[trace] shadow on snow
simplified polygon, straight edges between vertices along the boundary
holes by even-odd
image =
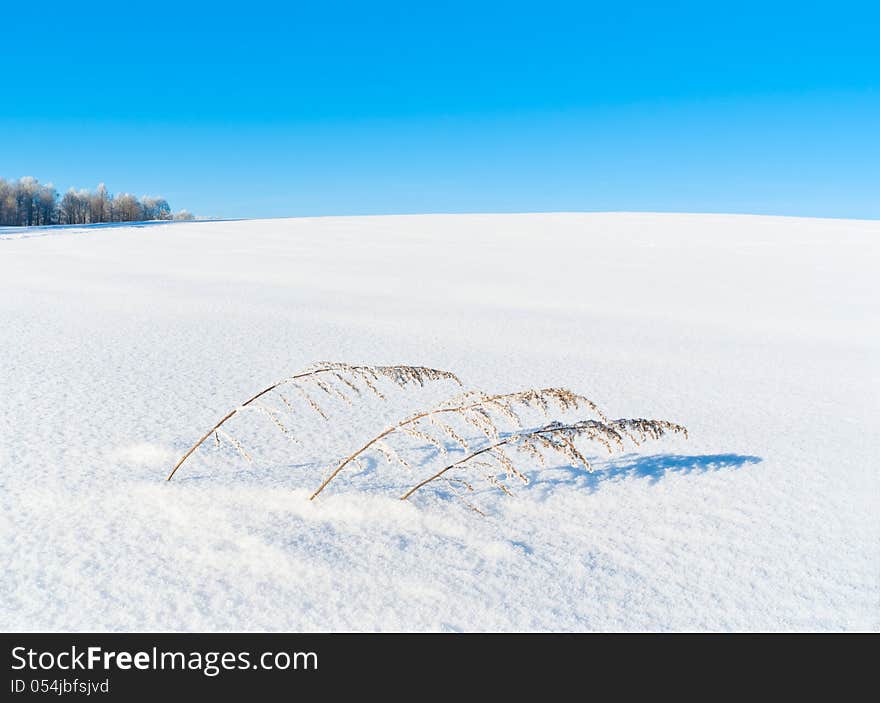
[[[641,455],[632,453],[624,455],[612,460],[594,464],[594,471],[590,472],[581,467],[569,466],[559,466],[529,473],[530,486],[569,485],[585,488],[591,492],[599,489],[602,483],[609,481],[617,481],[631,478],[646,479],[653,485],[668,475],[679,474],[685,475],[740,468],[746,465],[761,463],[761,457],[731,453],[695,455],[669,454]]]
[[[546,493],[558,487],[595,492],[605,483],[634,479],[646,480],[652,485],[671,475],[693,475],[740,468],[762,462],[761,457],[734,453],[692,455],[676,454],[639,455],[635,452],[609,459],[593,461],[594,470],[590,472],[579,466],[556,465],[525,471],[531,483],[523,485],[514,480],[508,483],[515,493],[537,490]],[[291,486],[291,470],[298,475],[298,482],[305,480],[301,487],[313,488],[317,486],[332,464],[321,466],[313,462],[262,467],[248,467],[226,472],[201,471],[175,479],[178,483],[199,482],[207,479],[222,480],[240,480],[258,483],[268,487],[287,488]],[[376,491],[395,495],[408,485],[401,475],[387,475],[384,463],[371,456],[364,456],[360,468],[353,467],[339,482],[340,486],[372,492]],[[443,499],[453,497],[440,481],[436,483],[432,492]],[[472,495],[498,490],[485,486]],[[406,476],[410,485],[416,481],[416,474]]]

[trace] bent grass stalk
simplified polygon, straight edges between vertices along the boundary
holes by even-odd
[[[529,480],[514,468],[509,458],[500,449],[505,446],[534,448],[538,446],[555,451],[592,471],[592,466],[574,445],[573,438],[585,436],[589,439],[597,439],[612,452],[611,441],[623,449],[625,436],[638,446],[647,439],[658,439],[668,432],[679,433],[687,437],[687,430],[684,426],[664,420],[639,419],[619,419],[608,422],[593,420],[584,420],[569,424],[553,423],[537,429],[516,433],[468,455],[460,460],[448,465],[433,475],[418,483],[401,496],[401,500],[407,500],[417,491],[436,480],[443,478],[450,470],[467,465],[479,456],[489,454],[498,459],[501,466],[508,470],[508,475],[515,475],[525,483]],[[497,480],[494,474],[490,474],[490,483],[496,484]],[[510,496],[509,490],[501,484],[500,488]]]
[[[508,495],[513,495],[504,480],[515,478],[524,483],[530,482],[506,450],[526,454],[544,467],[546,453],[555,454],[592,472],[591,463],[578,448],[575,440],[595,441],[611,452],[625,447],[625,438],[637,446],[648,439],[657,439],[669,432],[687,435],[686,427],[664,420],[632,419],[609,420],[590,399],[563,388],[542,388],[495,395],[470,391],[450,399],[435,408],[413,414],[386,428],[337,464],[310,497],[313,501],[349,465],[359,465],[364,454],[372,449],[384,456],[388,463],[411,469],[409,462],[385,439],[395,433],[404,434],[434,447],[440,456],[448,456],[446,441],[450,439],[467,454],[415,485],[399,498],[406,501],[416,492],[437,480],[443,480],[468,507],[482,515],[482,511],[467,501],[455,484],[473,493],[474,487],[461,477],[448,475],[452,470],[481,468],[486,483]],[[273,392],[291,415],[295,413],[294,404],[278,390],[289,386],[300,395],[302,404],[327,421],[331,420],[315,397],[333,398],[352,405],[352,393],[358,396],[365,390],[382,399],[386,399],[376,382],[383,377],[403,388],[412,383],[423,385],[429,381],[450,380],[461,386],[461,381],[451,372],[425,367],[404,365],[388,366],[351,365],[339,362],[321,362],[301,372],[270,385],[227,413],[195,442],[176,463],[166,480],[170,480],[190,456],[210,437],[230,444],[249,462],[250,456],[238,440],[220,428],[241,411],[252,407],[259,411],[290,439],[295,439],[280,417],[285,412],[258,400]],[[517,411],[538,409],[548,420],[551,408],[565,412],[587,408],[599,419],[583,419],[569,423],[554,421],[536,429],[524,429]],[[486,438],[490,444],[475,451],[444,415],[463,423]]]
[[[219,440],[218,430],[234,416],[271,392],[289,385],[297,389],[305,399],[309,407],[326,420],[327,416],[322,409],[299,383],[312,380],[317,390],[328,396],[343,399],[350,403],[351,398],[330,381],[323,381],[319,377],[325,374],[330,374],[354,393],[361,394],[359,383],[383,400],[384,396],[374,383],[381,377],[389,379],[401,387],[414,383],[422,385],[429,381],[450,380],[461,386],[461,382],[456,375],[450,372],[426,367],[403,365],[384,366],[352,365],[339,362],[320,362],[313,367],[272,384],[227,413],[183,454],[165,480],[169,482],[181,466],[212,434]],[[292,404],[282,395],[281,401],[292,411]]]
[[[382,440],[398,431],[418,437],[435,446],[442,446],[440,438],[428,431],[415,431],[414,426],[421,420],[427,420],[462,446],[465,451],[470,451],[467,442],[452,428],[436,420],[437,416],[445,414],[455,414],[492,440],[498,438],[499,428],[497,422],[490,412],[493,411],[519,428],[520,422],[515,410],[515,406],[537,407],[546,415],[552,403],[564,410],[585,406],[602,418],[606,418],[595,404],[587,398],[562,388],[528,389],[506,394],[488,395],[474,391],[454,398],[437,408],[412,415],[385,429],[339,463],[309,498],[313,500],[350,464],[374,446],[391,462],[389,455],[382,447]],[[405,463],[399,459],[397,463]]]

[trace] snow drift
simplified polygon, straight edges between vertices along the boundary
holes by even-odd
[[[740,216],[633,214],[538,214],[325,218],[46,230],[0,235],[0,532],[0,620],[4,630],[662,630],[878,629],[880,589],[880,494],[875,441],[880,353],[880,222]],[[330,433],[322,423],[300,428],[309,442],[292,446],[255,423],[241,429],[258,452],[250,466],[223,452],[199,452],[171,484],[163,479],[183,451],[232,406],[265,384],[323,358],[379,364],[405,362],[455,370],[473,386],[500,392],[561,385],[583,393],[620,416],[672,418],[688,426],[690,439],[669,438],[597,464],[595,473],[560,465],[530,472],[531,482],[513,498],[487,493],[485,519],[440,495],[404,502],[385,490],[392,473],[355,477],[314,503],[307,498],[329,464],[388,421],[443,398],[433,386],[365,406]]]

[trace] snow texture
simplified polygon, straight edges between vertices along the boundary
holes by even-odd
[[[539,214],[319,218],[5,232],[0,238],[0,563],[0,623],[4,630],[314,631],[653,630],[877,630],[880,626],[880,492],[876,434],[880,353],[880,222],[718,215],[626,214]],[[441,491],[420,493],[405,503],[396,498],[412,479],[375,461],[335,483],[314,503],[307,499],[330,464],[396,417],[440,401],[455,390],[441,383],[335,410],[332,426],[304,413],[294,445],[256,413],[234,418],[229,427],[253,453],[253,465],[206,443],[168,484],[163,480],[181,453],[227,411],[276,379],[323,359],[377,364],[410,363],[454,370],[469,386],[495,392],[561,385],[592,398],[613,417],[656,417],[687,424],[691,439],[668,438],[617,457],[601,456],[595,473],[559,465],[526,471],[533,480],[511,499],[496,491],[479,494],[484,519]]]

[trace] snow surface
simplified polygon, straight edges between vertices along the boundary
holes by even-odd
[[[877,437],[880,330],[880,222],[713,215],[631,214],[539,214],[323,218],[49,230],[0,237],[0,534],[0,622],[3,630],[802,630],[880,630],[880,486]],[[478,495],[485,519],[442,493],[421,493],[405,504],[396,497],[411,480],[389,471],[345,478],[314,503],[306,499],[329,463],[393,419],[454,392],[442,383],[335,414],[333,426],[304,417],[297,446],[250,416],[235,417],[236,431],[256,452],[253,466],[210,446],[196,453],[170,484],[163,478],[180,454],[226,411],[272,381],[324,359],[354,362],[424,364],[457,371],[468,385],[496,392],[564,385],[591,397],[614,417],[663,417],[688,425],[691,440],[665,439],[601,464],[593,475],[564,466],[529,472],[534,481],[511,498],[491,492]]]

